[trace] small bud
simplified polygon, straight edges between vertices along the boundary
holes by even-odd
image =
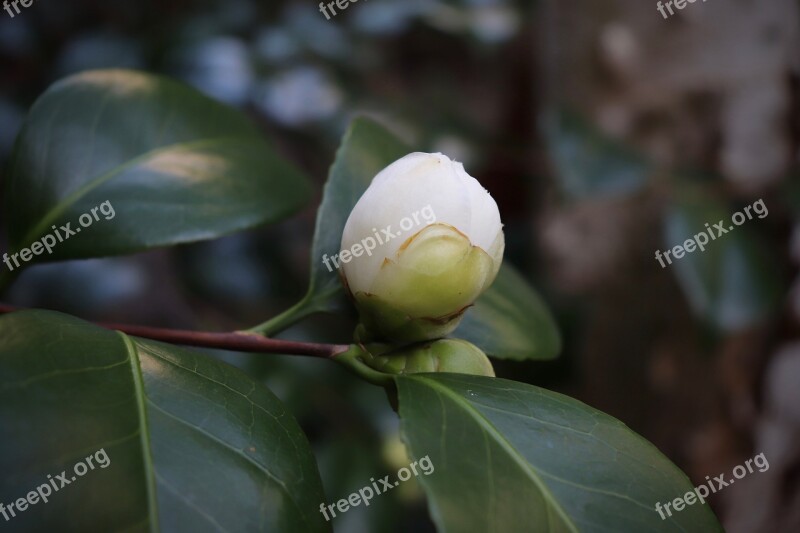
[[[394,375],[401,374],[430,373],[443,372],[488,376],[495,377],[491,362],[484,352],[474,345],[466,341],[458,339],[441,339],[402,348],[379,355],[368,354],[363,360],[370,367],[381,372]]]
[[[358,309],[368,339],[413,342],[443,337],[456,328],[466,310],[494,281],[501,264],[504,250],[504,237],[497,205],[485,189],[458,164],[441,154],[412,153],[400,159],[379,173],[353,209],[344,228],[341,249],[359,251],[342,264],[344,281]]]

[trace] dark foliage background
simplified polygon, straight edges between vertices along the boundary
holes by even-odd
[[[800,190],[798,184],[800,121],[800,6],[792,0],[716,0],[691,5],[667,21],[657,13],[654,2],[550,0],[537,3],[507,0],[414,1],[378,0],[358,3],[328,22],[312,1],[39,1],[13,19],[0,11],[0,158],[4,163],[28,106],[55,79],[85,69],[111,67],[135,68],[174,76],[233,106],[246,110],[274,142],[321,186],[346,123],[358,112],[374,116],[420,150],[441,151],[461,161],[497,199],[507,229],[507,258],[527,274],[554,308],[566,343],[562,358],[553,364],[496,362],[497,374],[565,392],[617,417],[648,438],[699,483],[763,452],[772,466],[710,500],[729,532],[796,531],[800,524],[800,344],[797,337],[800,324]],[[184,328],[233,329],[249,326],[293,303],[305,290],[316,202],[290,222],[225,239],[129,257],[50,264],[29,269],[3,297],[9,303],[62,310],[89,319]],[[395,418],[379,389],[357,382],[336,367],[310,360],[215,354],[256,374],[296,413],[317,452],[328,497],[334,500],[405,464]],[[432,530],[420,489],[409,482],[366,508],[358,506],[336,521],[337,529],[381,531]],[[716,209],[734,211],[763,198],[770,215],[749,222],[709,249],[662,270],[653,256],[717,221]],[[285,335],[348,340],[354,325],[345,318],[321,317]]]

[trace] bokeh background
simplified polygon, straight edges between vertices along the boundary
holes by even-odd
[[[507,258],[524,272],[551,304],[564,338],[563,356],[555,363],[496,363],[497,374],[567,393],[617,417],[657,445],[698,484],[764,452],[771,467],[717,494],[710,502],[729,532],[800,531],[800,174],[800,3],[796,0],[712,0],[691,4],[665,21],[651,0],[453,0],[362,0],[328,22],[313,1],[189,0],[39,0],[13,19],[0,11],[0,158],[3,168],[27,108],[51,82],[85,69],[113,67],[142,69],[179,78],[216,98],[246,111],[276,145],[316,181],[318,197],[298,216],[279,225],[209,242],[128,257],[52,264],[31,268],[0,298],[7,303],[66,311],[87,319],[192,329],[229,330],[251,326],[289,306],[304,293],[309,269],[309,245],[320,191],[341,136],[354,114],[367,114],[381,121],[418,150],[442,152],[461,161],[497,199],[506,226]],[[213,353],[259,377],[288,404],[308,434],[319,460],[328,500],[336,500],[406,464],[396,421],[381,391],[352,378],[334,365],[306,359]],[[337,531],[433,531],[420,489],[412,481],[333,521]],[[761,198],[770,212],[663,269],[654,256]],[[286,332],[285,337],[348,340],[354,324],[349,317],[322,317]]]

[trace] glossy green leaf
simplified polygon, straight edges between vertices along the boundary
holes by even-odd
[[[563,192],[571,199],[595,198],[599,196],[612,196],[632,193],[646,184],[650,174],[650,165],[643,157],[635,153],[629,148],[603,134],[576,114],[568,111],[552,111],[542,125],[556,176]]]
[[[573,399],[526,384],[493,378],[447,374],[396,377],[403,437],[415,461],[428,456],[436,469],[429,475],[418,477],[428,496],[431,515],[440,532],[530,531],[553,532],[565,531],[635,533],[646,531],[723,531],[709,507],[697,503],[662,519],[656,509],[656,503],[670,502],[692,490],[690,480],[652,445],[615,419]]]
[[[241,372],[217,360],[165,344],[128,337],[58,313],[39,311],[24,311],[0,317],[0,425],[4,434],[0,444],[0,501],[7,506],[65,470],[70,484],[53,493],[47,503],[40,501],[13,517],[6,525],[21,531],[189,531],[330,531],[317,508],[324,499],[319,474],[308,443],[293,417],[273,394]],[[106,467],[90,469],[71,481],[75,465],[102,449],[107,457]]]
[[[252,330],[269,335],[281,330],[298,319],[314,312],[339,310],[347,306],[338,272],[329,270],[322,261],[325,254],[330,257],[339,253],[344,226],[351,211],[378,172],[411,151],[406,145],[382,126],[367,118],[362,117],[354,120],[344,137],[331,169],[324,189],[322,202],[318,210],[315,232],[311,253],[311,279],[308,292],[302,301],[282,315]]]
[[[461,324],[451,336],[468,340],[493,357],[504,359],[523,360],[529,359],[544,360],[556,358],[561,351],[561,338],[554,320],[544,302],[538,294],[518,272],[506,262],[502,267],[493,285],[476,302],[473,308],[468,310]]]
[[[663,252],[698,236],[698,240],[708,240],[701,251],[699,247],[677,259],[671,255],[669,261],[662,256],[663,270],[672,269],[685,295],[696,314],[702,317],[719,329],[729,331],[745,327],[765,318],[774,310],[781,296],[780,275],[774,263],[766,253],[758,239],[758,226],[765,222],[751,209],[752,219],[737,227],[731,220],[734,212],[695,186],[686,186],[679,190],[665,220],[665,236]],[[726,233],[721,235],[715,226],[721,222]]]
[[[157,247],[214,238],[288,216],[302,206],[309,197],[310,187],[305,177],[272,150],[256,129],[240,113],[174,81],[144,73],[120,70],[101,70],[76,74],[56,83],[37,100],[25,122],[13,152],[5,191],[11,251],[21,251],[48,234],[65,239],[32,259],[42,261],[115,255]],[[61,228],[69,223],[73,236]],[[96,209],[106,201],[111,207]]]

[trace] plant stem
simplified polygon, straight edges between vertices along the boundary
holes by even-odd
[[[263,335],[269,337],[286,329],[308,316],[318,313],[330,311],[330,304],[342,290],[341,285],[337,283],[323,288],[321,291],[316,289],[313,282],[305,296],[297,303],[282,313],[258,325],[248,329],[244,332]]]
[[[275,316],[263,323],[248,329],[244,331],[251,334],[259,334],[268,337],[282,331],[308,316],[318,311],[307,304],[307,296],[285,311]]]
[[[375,385],[386,387],[391,386],[394,382],[394,378],[392,375],[380,372],[368,366],[364,360],[365,354],[368,350],[364,345],[353,345],[346,351],[337,355],[337,362],[344,364],[349,370],[365,380]]]
[[[243,352],[294,355],[304,355],[323,358],[331,358],[349,350],[350,345],[340,345],[313,343],[273,339],[266,338],[256,334],[245,332],[231,332],[221,333],[166,329],[124,324],[96,323],[98,326],[118,331],[135,336],[175,344],[199,347],[214,348]],[[0,314],[8,313],[20,310],[11,306],[0,304]]]

